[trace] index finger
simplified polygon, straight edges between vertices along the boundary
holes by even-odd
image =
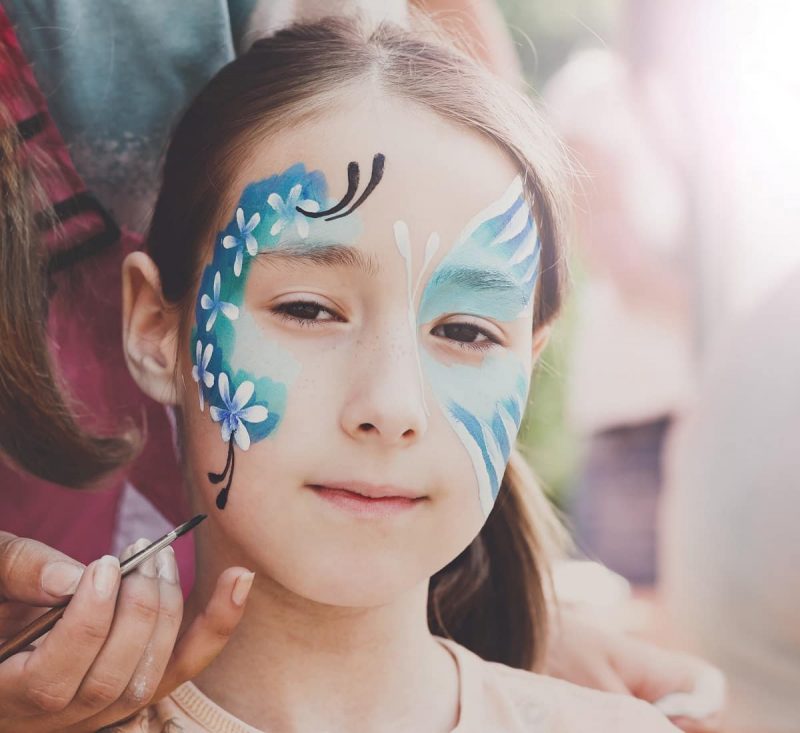
[[[63,711],[71,702],[87,671],[106,641],[113,617],[120,578],[118,558],[105,556],[90,566],[90,570],[84,577],[77,592],[61,618],[33,651],[23,651],[0,663],[0,710],[13,710],[18,714],[57,713]]]
[[[218,579],[213,593],[206,607],[197,616],[183,633],[176,644],[174,652],[159,686],[154,699],[159,699],[187,680],[193,678],[209,664],[219,653],[228,641],[243,615],[245,602],[253,580],[253,574],[241,567],[233,567],[225,570]]]
[[[75,591],[85,566],[62,553],[36,540],[18,537],[6,532],[0,532],[0,600],[11,600],[40,606],[53,605]]]

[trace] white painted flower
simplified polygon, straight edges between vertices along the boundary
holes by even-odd
[[[203,384],[209,389],[213,387],[215,379],[214,374],[208,371],[208,367],[213,354],[213,344],[207,344],[204,350],[202,347],[202,342],[198,339],[196,345],[196,356],[195,363],[192,368],[192,377],[198,384],[199,399],[201,411],[204,411],[204,401]]]
[[[237,306],[231,303],[220,300],[221,284],[221,277],[218,270],[214,276],[213,285],[212,297],[204,293],[201,298],[201,309],[210,311],[206,326],[206,331],[210,331],[213,326],[219,312],[226,316],[230,320],[234,320],[238,318],[239,310]]]
[[[222,242],[224,249],[229,249],[236,248],[236,255],[234,263],[234,274],[238,277],[241,275],[244,251],[246,250],[251,257],[257,254],[258,246],[257,242],[252,232],[260,222],[261,218],[258,212],[254,213],[245,224],[244,210],[239,206],[236,213],[236,219],[239,230],[239,236],[227,235],[223,238]]]
[[[227,443],[232,435],[239,449],[246,451],[250,445],[250,437],[245,423],[260,423],[267,419],[269,413],[266,407],[259,405],[246,406],[254,394],[254,384],[250,381],[244,380],[236,390],[235,394],[231,397],[228,377],[225,372],[220,372],[218,379],[218,390],[225,407],[221,408],[210,406],[210,417],[216,422],[220,422],[222,440]]]
[[[274,192],[268,195],[267,203],[279,214],[269,232],[274,237],[286,228],[294,226],[300,238],[307,238],[309,231],[308,218],[297,210],[297,206],[309,212],[316,212],[320,210],[319,202],[312,199],[301,199],[302,193],[302,184],[298,183],[291,188],[285,201],[280,195]]]

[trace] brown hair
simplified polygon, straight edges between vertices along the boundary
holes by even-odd
[[[357,21],[330,18],[312,25],[297,25],[255,43],[249,51],[223,69],[198,96],[179,123],[165,161],[162,187],[148,237],[149,252],[159,269],[164,298],[191,311],[185,300],[192,297],[201,261],[197,243],[208,241],[213,225],[229,202],[234,173],[250,143],[281,129],[324,114],[347,87],[367,84],[433,111],[443,117],[488,136],[518,164],[536,217],[542,241],[541,272],[537,285],[534,329],[551,322],[560,308],[565,274],[562,239],[559,182],[563,171],[551,137],[528,100],[450,47],[386,24],[367,32]],[[429,597],[429,621],[433,632],[454,638],[485,658],[530,670],[542,657],[546,637],[548,564],[557,531],[553,514],[522,458],[514,451],[504,477],[500,496],[485,526],[467,550],[432,579]]]
[[[131,459],[138,449],[135,432],[105,436],[95,435],[76,418],[77,409],[52,358],[47,329],[48,258],[42,232],[59,226],[40,180],[59,175],[58,165],[44,150],[25,144],[7,109],[0,101],[0,272],[3,276],[0,293],[0,450],[12,463],[37,477],[71,487],[82,487],[93,484]],[[0,99],[26,94],[21,85],[12,89],[12,75],[6,75],[0,89]],[[12,68],[15,61],[7,49],[0,47],[0,63]]]

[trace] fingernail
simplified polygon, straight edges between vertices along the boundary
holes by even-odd
[[[119,562],[117,558],[106,554],[95,563],[93,573],[93,579],[94,587],[97,593],[102,599],[106,599],[110,597],[116,584],[119,573]]]
[[[140,539],[135,542],[125,547],[125,548],[120,555],[120,561],[123,562],[127,560],[131,557],[137,552],[141,549],[144,549],[143,540],[144,539]]]
[[[41,584],[42,589],[50,595],[58,597],[73,594],[76,590],[85,568],[75,564],[63,561],[57,561],[49,563],[45,566],[42,573]]]
[[[159,577],[169,583],[176,584],[178,580],[177,566],[174,552],[172,547],[167,547],[159,552],[156,557],[157,572]]]
[[[154,557],[150,557],[139,565],[135,570],[148,578],[156,578],[158,573],[156,562]],[[150,546],[151,541],[145,538],[140,538],[125,551],[123,559],[126,560]]]
[[[244,605],[252,585],[254,578],[254,572],[245,572],[238,577],[234,585],[232,593],[232,600],[234,604],[240,607]]]

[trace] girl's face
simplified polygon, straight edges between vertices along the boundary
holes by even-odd
[[[406,102],[376,97],[341,107],[345,110],[270,138],[245,155],[218,237],[204,262],[180,400],[184,417],[186,458],[197,501],[215,524],[216,554],[261,570],[286,588],[312,600],[339,605],[372,605],[419,584],[454,558],[477,535],[493,503],[526,404],[532,356],[532,298],[538,263],[538,239],[518,174],[508,157],[489,141]]]

